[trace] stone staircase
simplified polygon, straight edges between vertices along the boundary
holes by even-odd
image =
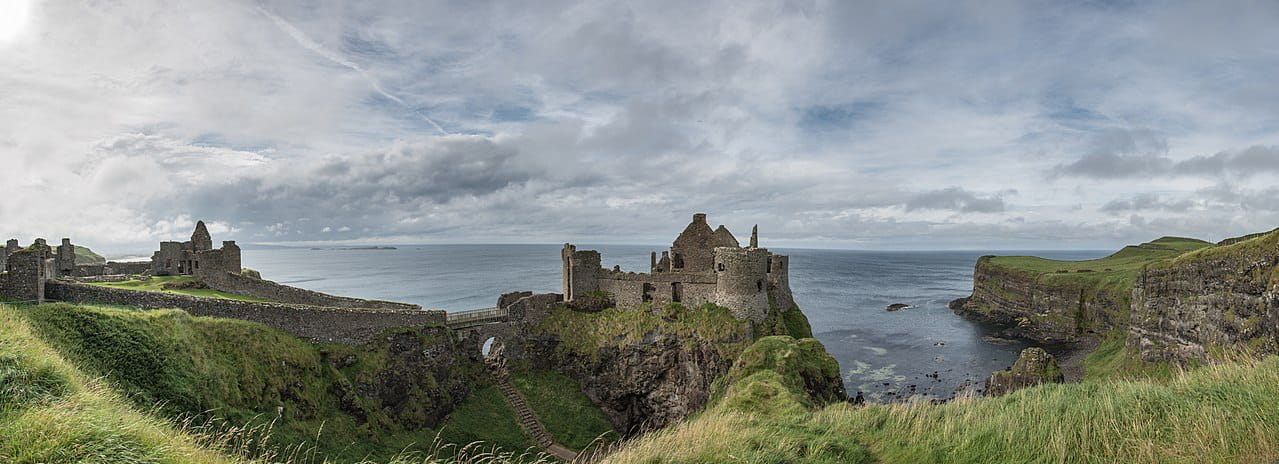
[[[518,424],[534,441],[538,446],[551,455],[569,462],[575,462],[578,457],[578,453],[556,443],[539,420],[525,399],[513,385],[504,369],[490,364],[490,370],[496,382],[497,386],[510,406],[515,410]]]

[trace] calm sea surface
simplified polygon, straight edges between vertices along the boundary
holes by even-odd
[[[980,251],[890,252],[798,249],[773,249],[777,253],[790,255],[792,288],[796,300],[812,324],[814,333],[841,365],[843,378],[850,395],[862,391],[869,400],[888,400],[913,393],[948,398],[967,381],[978,385],[992,371],[1009,367],[1025,343],[987,339],[991,329],[955,316],[946,306],[950,300],[970,294],[973,264],[984,254],[1030,254],[1058,259],[1093,259],[1109,253],[1101,251],[1070,251],[984,252]],[[243,253],[244,266],[260,270],[265,278],[304,288],[342,295],[408,302],[434,309],[461,310],[492,307],[501,293],[520,290],[560,292],[560,245],[428,245],[400,246],[396,250],[284,249],[246,249]],[[621,265],[624,270],[648,271],[649,252],[661,246],[605,245],[580,244],[579,249],[599,249],[605,266]],[[889,313],[885,308],[892,303],[912,304],[912,308]]]

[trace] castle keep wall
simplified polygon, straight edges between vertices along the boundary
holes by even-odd
[[[648,301],[659,307],[674,301],[678,293],[680,303],[690,307],[714,302],[715,285],[712,278],[710,282],[695,282],[681,281],[680,277],[694,277],[693,275],[675,276],[659,274],[655,275],[640,275],[606,276],[599,279],[599,289],[610,294],[618,307],[632,308]],[[709,280],[704,276],[698,275],[696,280]],[[657,276],[664,277],[660,279],[650,278]]]
[[[65,302],[127,305],[150,309],[173,308],[181,309],[193,315],[237,319],[255,322],[319,343],[364,344],[388,329],[444,324],[448,318],[446,312],[434,310],[374,309],[354,309],[279,303],[255,302],[208,298],[157,292],[146,292],[64,282],[49,281],[45,290],[49,298]]]
[[[761,322],[766,318],[769,308],[767,293],[768,278],[767,273],[769,254],[766,249],[743,249],[720,247],[715,250],[716,281],[715,292],[715,304],[732,309],[735,317]]]

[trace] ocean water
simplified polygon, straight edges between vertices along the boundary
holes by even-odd
[[[994,329],[956,317],[946,306],[949,301],[971,293],[973,267],[978,257],[988,254],[1030,254],[1058,259],[1091,259],[1109,254],[1103,251],[1027,251],[1023,252],[941,251],[892,252],[802,249],[772,249],[790,256],[790,279],[795,298],[811,322],[815,335],[840,364],[842,377],[851,396],[860,391],[870,401],[888,401],[913,394],[949,398],[965,387],[979,386],[990,372],[1008,367],[1027,344],[1020,341],[991,338]],[[304,288],[341,295],[415,303],[427,308],[457,311],[494,306],[499,295],[511,291],[560,292],[560,245],[442,245],[400,246],[395,250],[342,249],[245,249],[243,255],[244,266],[261,271],[265,278]],[[649,251],[664,249],[660,246],[579,244],[579,249],[594,249],[602,252],[604,266],[620,265],[624,270],[648,271]],[[890,313],[885,307],[897,302],[911,307]]]

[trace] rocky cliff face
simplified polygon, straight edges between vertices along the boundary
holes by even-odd
[[[573,352],[553,355],[555,340],[542,346],[550,349],[543,358],[550,363],[552,368],[578,380],[584,392],[604,413],[617,430],[630,434],[663,427],[682,420],[705,407],[710,398],[713,381],[728,372],[733,360],[725,358],[716,345],[717,341],[689,338],[655,329],[638,342],[599,348],[594,356]]]
[[[556,370],[579,381],[583,391],[604,413],[617,430],[627,434],[663,427],[682,420],[704,408],[713,395],[717,381],[727,374],[740,353],[758,337],[774,335],[793,335],[797,338],[812,337],[807,321],[797,307],[782,311],[772,309],[766,323],[754,324],[733,318],[729,310],[710,305],[694,308],[671,305],[664,308],[583,312],[564,307],[554,308],[526,334],[522,349],[524,357],[539,368]],[[845,398],[841,382],[814,386],[823,391],[816,394]]]
[[[349,382],[340,382],[333,387],[335,395],[339,397],[342,410],[361,421],[371,416],[369,409],[376,409],[392,421],[396,426],[411,430],[437,427],[469,394],[471,386],[482,373],[481,366],[443,327],[427,327],[415,330],[405,330],[388,334],[361,347],[358,352],[338,356],[328,355],[329,361],[334,367],[349,372]],[[360,369],[365,359],[382,361],[376,367]]]
[[[965,301],[957,300],[951,307],[956,314],[975,319],[1010,326],[1009,334],[1044,342],[1072,342],[1089,331],[1099,331],[1122,326],[1123,307],[1127,305],[1126,290],[1074,278],[1070,275],[1040,274],[1002,267],[991,263],[989,257],[981,257],[975,267],[973,295]]]
[[[1245,348],[1256,354],[1279,354],[1279,233],[1271,233],[1254,239],[1192,253],[1168,262],[1152,264],[1142,271],[1135,282],[1132,299],[1132,316],[1127,345],[1147,361],[1168,361],[1179,363],[1211,360],[1215,354]]]

